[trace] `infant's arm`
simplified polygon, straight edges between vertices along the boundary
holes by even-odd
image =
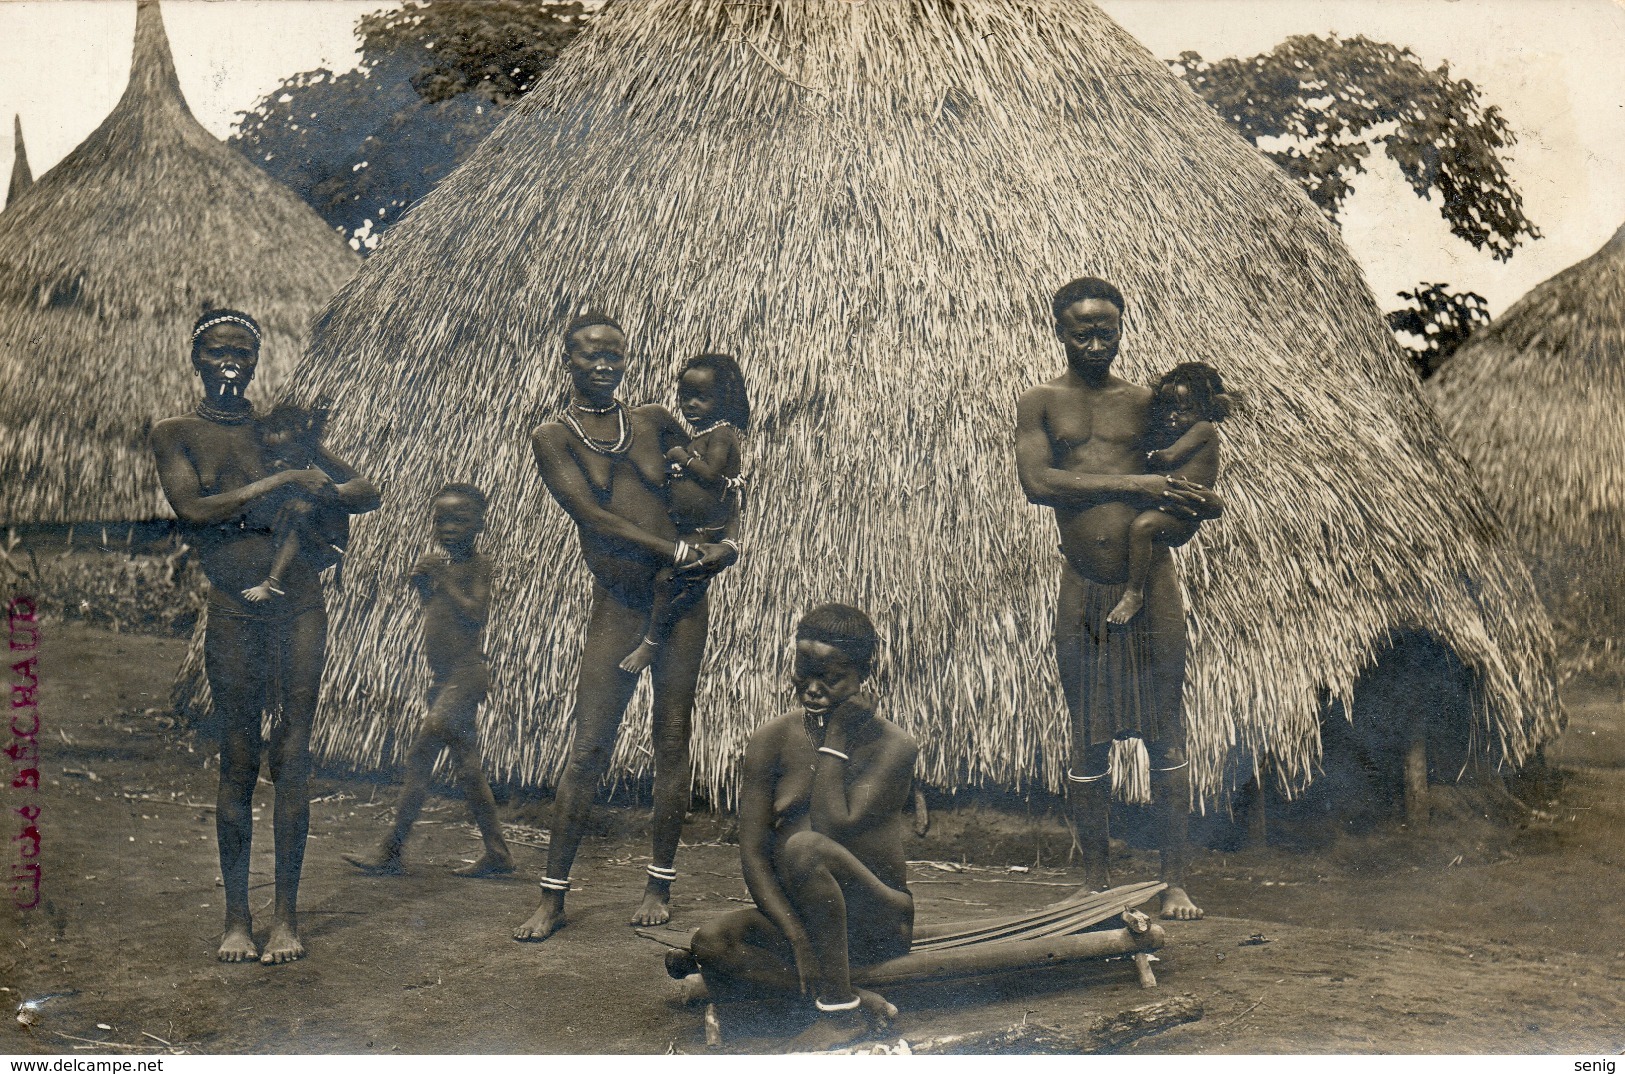
[[[740,450],[738,432],[732,426],[722,426],[695,438],[689,445],[690,456],[684,465],[688,473],[706,487],[720,491],[731,469],[737,473]]]
[[[1171,472],[1191,460],[1204,448],[1217,445],[1217,428],[1212,422],[1201,421],[1194,424],[1169,447],[1148,453],[1148,461],[1151,469],[1158,472]]]

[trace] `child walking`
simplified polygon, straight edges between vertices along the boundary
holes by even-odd
[[[1230,401],[1217,370],[1203,362],[1180,363],[1161,378],[1154,389],[1148,435],[1155,449],[1149,452],[1148,467],[1152,473],[1164,473],[1213,490],[1220,468],[1218,424],[1230,414]],[[1128,588],[1107,618],[1110,624],[1121,626],[1129,623],[1142,607],[1155,544],[1176,548],[1192,539],[1202,519],[1191,515],[1170,514],[1159,508],[1140,512],[1129,529]]]
[[[408,757],[406,780],[398,805],[394,828],[373,856],[344,855],[345,860],[371,874],[397,874],[403,871],[401,851],[428,795],[433,767],[442,749],[450,750],[456,777],[484,843],[484,853],[478,861],[454,871],[457,876],[476,877],[513,873],[514,864],[497,819],[495,802],[483,770],[476,732],[476,712],[487,695],[489,678],[480,638],[489,616],[492,570],[489,560],[475,548],[476,537],[484,528],[488,500],[481,490],[469,484],[448,484],[432,499],[434,537],[442,551],[424,554],[409,577],[422,602],[424,651],[434,679],[428,693],[429,711],[419,738]]]
[[[679,545],[726,544],[739,553],[737,534],[743,502],[743,436],[748,428],[750,409],[744,378],[736,359],[724,354],[703,354],[690,359],[680,372],[677,388],[678,407],[695,436],[687,443],[667,450],[669,511],[679,534]],[[707,592],[711,574],[697,575],[670,565],[657,573],[648,629],[640,645],[619,664],[623,670],[637,674],[650,665],[674,624]]]

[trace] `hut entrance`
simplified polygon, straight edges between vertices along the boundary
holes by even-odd
[[[1322,772],[1296,801],[1280,804],[1278,815],[1296,829],[1302,821],[1312,830],[1332,829],[1357,835],[1402,817],[1413,828],[1426,823],[1430,811],[1428,784],[1454,783],[1471,761],[1476,676],[1449,647],[1430,633],[1418,631],[1394,636],[1357,680],[1353,693],[1352,720],[1340,702],[1330,702],[1322,709]]]

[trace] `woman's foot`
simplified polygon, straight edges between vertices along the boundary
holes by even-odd
[[[515,940],[523,942],[541,942],[566,925],[563,896],[544,890],[540,905],[529,919],[515,930],[513,936]]]
[[[452,870],[455,876],[467,878],[477,878],[513,874],[516,868],[510,854],[498,853],[488,850],[474,863]]]
[[[217,953],[218,961],[232,963],[258,960],[260,953],[252,938],[250,926],[246,923],[227,926]]]
[[[295,926],[290,922],[278,921],[273,927],[260,961],[265,965],[283,964],[303,958],[307,952],[298,938]]]
[[[1118,603],[1108,615],[1108,623],[1119,626],[1126,625],[1140,612],[1144,602],[1144,595],[1143,590],[1130,587],[1124,594]]]
[[[658,649],[657,644],[645,638],[641,644],[618,665],[623,670],[633,674],[640,673],[652,664]]]
[[[645,893],[639,906],[630,919],[630,924],[636,926],[652,926],[666,924],[671,918],[669,905],[670,889],[670,881],[658,881],[652,878],[647,883]]]

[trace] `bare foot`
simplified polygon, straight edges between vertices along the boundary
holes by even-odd
[[[544,892],[541,903],[531,917],[513,932],[514,939],[523,942],[541,942],[566,925],[563,898],[548,892]]]
[[[384,846],[368,856],[347,853],[342,855],[343,860],[370,875],[400,875],[405,871],[399,850]]]
[[[218,961],[232,963],[258,960],[259,951],[252,938],[250,927],[246,924],[228,925],[217,953]]]
[[[482,857],[472,864],[453,870],[454,875],[467,878],[476,878],[511,874],[515,872],[515,866],[511,856],[504,854],[500,855],[487,851]]]
[[[664,962],[667,974],[675,980],[682,980],[699,973],[699,967],[690,950],[685,948],[669,948],[664,954]]]
[[[268,965],[288,963],[304,957],[306,952],[297,935],[296,930],[291,923],[277,922],[273,927],[264,951],[260,958],[261,964]]]
[[[898,1009],[880,994],[866,989],[853,988],[860,1001],[859,1010],[867,1015],[873,1027],[880,1028],[888,1025],[898,1016]]]
[[[630,673],[638,674],[653,663],[658,647],[657,645],[645,639],[633,652],[620,662],[620,668]]]
[[[849,1046],[872,1034],[869,1019],[860,1008],[851,1011],[833,1012],[820,1012],[814,1022],[790,1041],[785,1050],[789,1053],[810,1053],[825,1052]]]
[[[262,603],[270,601],[277,595],[271,588],[268,582],[241,591],[242,597],[251,603]]]
[[[1170,886],[1162,893],[1160,918],[1178,920],[1196,920],[1204,917],[1204,911],[1195,905],[1182,887]]]
[[[1140,612],[1144,599],[1143,591],[1135,588],[1129,588],[1124,594],[1118,603],[1108,615],[1108,623],[1119,626],[1126,625]]]
[[[642,902],[630,919],[630,924],[637,926],[649,926],[665,924],[670,920],[669,895],[652,890],[652,883],[650,889],[646,889]]]

